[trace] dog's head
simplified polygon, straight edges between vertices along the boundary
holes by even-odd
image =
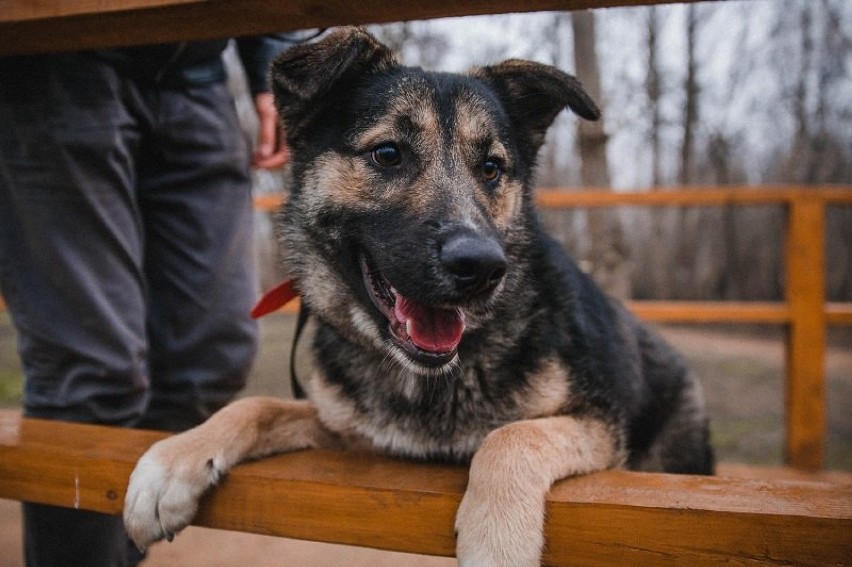
[[[360,28],[340,28],[319,42],[290,49],[272,64],[272,78],[276,103],[291,146],[295,179],[291,197],[281,216],[280,232],[288,266],[311,310],[345,336],[421,374],[441,373],[452,367],[466,328],[478,325],[511,282],[523,249],[531,204],[530,185],[536,154],[553,119],[566,106],[586,119],[597,119],[599,111],[574,78],[550,66],[515,60],[473,70],[467,75],[432,73],[399,65],[388,48]]]

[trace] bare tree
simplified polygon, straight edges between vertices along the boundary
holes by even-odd
[[[691,3],[687,8],[686,41],[686,72],[684,82],[684,94],[683,139],[681,147],[679,182],[683,186],[689,185],[692,173],[692,161],[695,142],[696,126],[698,119],[698,103],[699,89],[697,81],[697,65],[695,53],[697,21],[696,6]]]
[[[649,133],[651,150],[652,188],[655,189],[659,188],[662,182],[661,173],[661,143],[660,139],[662,123],[662,116],[660,108],[660,101],[662,88],[659,68],[657,48],[659,30],[658,13],[656,6],[648,7],[647,27],[647,74],[645,84],[651,120]]]
[[[565,125],[565,117],[560,115],[547,133],[546,142],[541,149],[538,162],[538,183],[545,187],[564,187],[569,184],[570,172],[565,165],[565,128],[559,127]],[[566,54],[570,49],[569,43],[571,39],[570,23],[570,14],[566,13],[556,12],[543,27],[541,31],[543,37],[551,38],[547,55],[549,59],[549,63],[559,68],[566,68]]]
[[[584,264],[592,276],[606,291],[615,296],[625,298],[630,296],[630,281],[626,262],[627,256],[621,225],[618,217],[608,211],[593,209],[588,214],[589,248]],[[596,45],[595,17],[592,12],[574,12],[571,19],[573,32],[576,73],[593,99],[603,104],[602,92]],[[607,141],[604,118],[595,122],[579,121],[577,138],[581,162],[581,181],[585,187],[610,188],[610,181],[606,151]]]
[[[671,209],[654,207],[644,213],[649,220],[649,236],[644,239],[644,244],[636,253],[642,256],[638,264],[640,272],[634,275],[634,290],[638,287],[643,288],[643,293],[666,297],[670,295],[670,280],[666,266],[671,258]],[[663,122],[661,107],[663,90],[658,48],[658,39],[660,31],[659,11],[657,7],[652,6],[647,9],[646,34],[647,72],[645,82],[645,88],[650,119],[648,135],[650,150],[652,191],[659,190],[663,183],[662,174],[662,148],[661,137]]]

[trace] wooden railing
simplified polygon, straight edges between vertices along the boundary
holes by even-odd
[[[831,205],[852,205],[852,187],[826,187],[776,188],[702,188],[634,193],[615,193],[607,191],[579,191],[542,190],[537,195],[538,206],[548,209],[636,206],[725,206],[779,205],[786,210],[787,220],[784,238],[785,274],[785,300],[778,302],[669,301],[632,301],[627,304],[641,319],[669,323],[737,323],[782,325],[786,327],[785,428],[785,457],[788,464],[808,470],[819,470],[824,466],[826,435],[825,364],[827,325],[852,325],[852,303],[827,303],[825,297],[826,266],[825,257],[825,231],[826,208]],[[282,196],[256,197],[255,207],[262,211],[270,211],[282,205]],[[291,304],[286,310],[294,311],[296,307]]]
[[[660,206],[689,206],[779,204],[788,210],[786,245],[786,301],[779,303],[635,302],[630,305],[641,317],[654,321],[768,323],[787,325],[786,460],[791,464],[811,470],[822,467],[825,441],[824,366],[826,325],[852,325],[851,304],[825,304],[825,262],[823,244],[826,205],[851,203],[852,199],[848,188],[755,189],[713,189],[646,193],[574,192],[543,191],[538,198],[543,207]],[[0,55],[19,54],[227,36],[325,26],[518,11],[562,10],[665,3],[670,0],[537,0],[529,3],[512,0],[475,0],[452,3],[424,0],[337,2],[253,0],[116,0],[112,2],[85,2],[0,0]]]
[[[648,474],[609,471],[558,482],[548,495],[544,565],[677,565],[690,566],[729,564],[844,565],[852,555],[852,475],[832,474],[779,477],[774,473],[747,471],[761,480],[740,478],[722,468],[718,477]],[[466,467],[408,462],[359,453],[315,450],[277,456],[237,466],[218,487],[203,499],[194,525],[429,555],[450,556],[454,555],[454,517],[467,482]],[[0,497],[120,515],[129,474],[142,452],[165,433],[26,419],[14,412],[0,411]]]
[[[537,193],[537,204],[544,209],[554,209],[635,206],[669,207],[778,205],[785,208],[787,217],[785,240],[785,300],[780,302],[676,301],[632,301],[627,304],[641,318],[655,322],[678,323],[738,323],[783,325],[787,327],[786,354],[786,396],[785,455],[788,464],[808,470],[819,470],[824,462],[826,432],[825,379],[826,325],[852,325],[852,303],[829,304],[825,298],[826,265],[824,252],[826,207],[830,205],[852,205],[852,187],[762,187],[715,187],[633,193],[616,193],[608,191],[586,191],[542,190]],[[256,208],[270,212],[280,206],[283,200],[279,195],[256,198]]]

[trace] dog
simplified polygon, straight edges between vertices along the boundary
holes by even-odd
[[[315,370],[305,385],[308,401],[249,397],[228,405],[199,427],[156,443],[140,459],[129,481],[123,517],[130,537],[141,547],[176,533],[193,519],[199,498],[238,462],[278,453],[316,447],[357,448],[409,459],[470,463],[469,482],[456,518],[458,564],[468,567],[540,565],[546,493],[556,479],[614,468],[712,475],[714,463],[700,384],[678,355],[615,300],[609,299],[541,228],[534,208],[532,183],[537,153],[553,120],[566,107],[583,119],[597,120],[600,111],[575,78],[548,65],[516,60],[473,69],[466,75],[429,72],[400,65],[390,50],[361,28],[338,28],[316,43],[294,47],[279,57],[270,69],[274,95],[291,150],[294,180],[291,195],[276,221],[286,265],[317,325],[313,340]]]

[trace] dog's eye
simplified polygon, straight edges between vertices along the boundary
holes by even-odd
[[[481,173],[484,181],[492,184],[498,181],[502,173],[500,164],[495,158],[491,158],[482,163]]]
[[[399,165],[402,160],[402,154],[398,146],[393,143],[385,143],[378,146],[372,150],[371,155],[372,161],[377,165],[383,167],[393,167]]]

